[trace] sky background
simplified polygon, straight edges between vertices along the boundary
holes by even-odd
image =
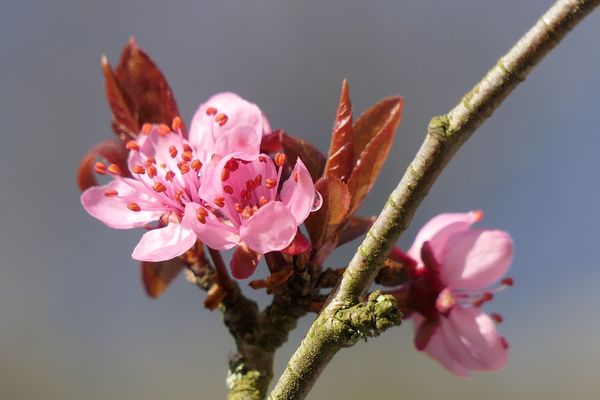
[[[386,95],[402,94],[406,103],[404,118],[387,165],[361,212],[376,214],[419,147],[430,117],[447,112],[551,4],[549,0],[290,1],[178,1],[4,0],[0,5],[0,317],[0,398],[9,400],[224,399],[226,362],[234,347],[218,315],[202,308],[204,294],[181,278],[158,300],[147,299],[140,285],[138,264],[129,258],[140,231],[113,231],[86,214],[80,204],[74,175],[80,159],[93,144],[112,137],[99,64],[102,52],[114,63],[131,33],[166,74],[187,122],[199,104],[218,91],[232,90],[261,106],[274,127],[282,127],[326,150],[342,78],[349,78],[355,114]],[[500,330],[511,343],[510,361],[504,370],[461,381],[413,348],[410,323],[338,354],[308,397],[314,399],[404,398],[409,399],[595,399],[600,398],[598,329],[600,262],[598,257],[600,112],[600,15],[599,11],[583,22],[522,84],[454,158],[427,197],[399,244],[407,248],[421,225],[439,212],[484,209],[486,217],[482,225],[507,230],[514,236],[516,251],[512,271],[517,284],[486,308],[506,316]],[[306,316],[276,357],[277,376],[313,320]],[[344,266],[353,253],[353,245],[346,245],[326,265]],[[264,305],[267,298],[261,293],[253,293]]]

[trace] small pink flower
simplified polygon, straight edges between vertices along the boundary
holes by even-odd
[[[185,210],[184,223],[192,228],[200,240],[210,247],[217,250],[225,250],[238,246],[232,258],[231,266],[232,274],[240,280],[252,275],[262,254],[285,249],[293,240],[300,225],[314,208],[315,196],[320,197],[315,191],[311,176],[302,161],[298,159],[289,179],[283,185],[279,194],[278,190],[285,158],[283,154],[275,155],[275,162],[265,154],[251,155],[241,153],[235,153],[221,159],[215,168],[215,173],[208,174],[203,182],[204,203],[188,203]]]
[[[500,322],[501,318],[498,314],[492,314],[493,318],[480,309],[483,304],[493,299],[492,293],[512,284],[512,279],[506,278],[501,281],[501,286],[492,290],[486,290],[505,275],[512,261],[513,248],[511,236],[505,231],[482,229],[474,229],[470,226],[481,219],[483,213],[477,211],[463,214],[442,214],[429,221],[419,232],[407,255],[398,254],[412,258],[412,279],[395,293],[400,301],[412,315],[415,337],[415,346],[435,359],[452,372],[460,376],[468,376],[470,371],[486,371],[499,369],[507,362],[508,342],[498,334],[494,321]]]
[[[197,237],[193,230],[181,224],[186,205],[191,202],[201,202],[200,192],[203,177],[210,168],[206,165],[217,161],[228,154],[237,151],[258,155],[263,131],[268,125],[258,107],[231,93],[223,93],[214,96],[201,106],[191,125],[189,140],[185,139],[181,130],[181,121],[176,117],[172,127],[146,124],[137,138],[126,145],[129,151],[128,166],[131,177],[124,177],[120,168],[114,164],[107,166],[98,162],[96,172],[111,175],[114,179],[105,185],[90,188],[82,193],[81,200],[86,211],[112,228],[125,229],[140,227],[149,227],[149,223],[158,221],[158,225],[143,235],[131,257],[143,261],[161,261],[171,259],[182,254],[195,244]]]

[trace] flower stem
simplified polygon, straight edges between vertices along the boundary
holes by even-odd
[[[391,194],[383,209],[346,270],[340,284],[292,357],[269,398],[287,400],[304,399],[328,363],[344,344],[342,340],[345,336],[334,329],[340,310],[349,308],[359,303],[360,296],[368,289],[398,237],[408,226],[416,210],[441,172],[459,148],[525,78],[538,63],[580,22],[600,4],[600,0],[558,0],[534,25],[461,100],[456,106],[445,115],[432,118],[424,142],[397,187]]]

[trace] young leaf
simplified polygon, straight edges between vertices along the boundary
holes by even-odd
[[[171,260],[159,262],[141,262],[141,268],[142,282],[147,293],[150,297],[155,298],[159,297],[173,280],[178,275],[184,266],[179,258],[176,258]]]
[[[349,95],[349,89],[348,82],[345,78],[342,84],[340,97],[335,119],[324,175],[327,176],[339,178],[342,182],[346,182],[349,178],[354,165],[353,140],[352,113],[352,107]]]
[[[136,41],[132,37],[122,51],[119,63],[114,71],[110,67],[107,60],[103,57],[102,66],[105,78],[106,93],[114,118],[113,128],[125,128],[136,134],[144,123],[164,123],[170,125],[174,117],[179,115],[179,111],[168,83],[162,73],[148,55],[138,47]],[[120,130],[117,134],[123,134]]]
[[[322,176],[326,161],[325,157],[321,152],[308,142],[301,140],[289,135],[282,131],[280,131],[281,142],[283,150],[286,155],[286,163],[292,168],[293,168],[298,157],[303,161],[312,177],[313,181],[317,180]]]
[[[93,186],[97,185],[94,169],[96,161],[103,158],[109,163],[117,164],[126,174],[128,171],[126,160],[127,156],[124,147],[115,141],[111,140],[107,140],[100,143],[87,153],[81,161],[77,173],[77,179],[78,185],[81,191]]]
[[[380,101],[364,112],[355,123],[353,127],[354,138],[353,143],[354,159],[359,160],[361,154],[372,140],[378,134],[390,123],[390,119],[397,118],[399,124],[404,105],[403,98],[398,96],[391,96]]]
[[[350,195],[346,186],[340,179],[333,177],[322,177],[315,185],[315,189],[321,194],[323,201],[321,208],[317,211],[310,214],[305,223],[311,239],[313,249],[318,249],[324,244],[333,240],[337,232],[339,225],[344,219],[347,213],[350,203]]]
[[[402,97],[391,97],[381,101],[371,108],[361,116],[354,126],[355,140],[354,144],[356,164],[348,182],[348,187],[351,194],[351,202],[349,216],[354,214],[374,184],[389,153],[396,130],[401,120],[404,103]],[[357,155],[356,150],[362,147],[362,152]],[[365,138],[370,138],[369,142],[364,142]]]

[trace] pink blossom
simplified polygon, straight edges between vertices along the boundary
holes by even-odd
[[[512,284],[512,279],[506,278],[501,281],[500,287],[491,290],[487,289],[504,276],[512,261],[513,247],[511,237],[506,231],[470,228],[472,224],[480,220],[483,215],[479,210],[471,213],[442,214],[429,221],[419,232],[407,255],[400,256],[412,258],[412,279],[395,293],[400,301],[412,315],[415,337],[415,346],[435,359],[452,372],[460,376],[468,376],[470,371],[486,371],[499,369],[507,362],[508,342],[498,334],[495,324],[502,319],[498,314],[492,314],[493,318],[480,309],[483,304],[493,299],[493,293]]]
[[[96,171],[101,174],[109,173],[114,179],[102,186],[91,187],[82,193],[81,201],[86,211],[110,227],[120,229],[143,227],[152,228],[149,223],[158,222],[152,229],[145,233],[133,252],[132,257],[142,261],[161,261],[171,259],[182,254],[195,244],[197,239],[195,231],[181,223],[186,206],[190,202],[202,202],[199,192],[209,164],[234,151],[242,151],[250,155],[258,155],[263,131],[270,128],[257,106],[246,101],[232,93],[222,93],[214,96],[202,105],[192,121],[189,140],[185,139],[181,130],[181,121],[176,117],[172,129],[166,125],[145,125],[136,139],[129,142],[127,146],[129,150],[128,166],[131,177],[124,177],[119,167],[113,164],[108,167],[101,163],[97,164]]]
[[[235,153],[221,159],[215,168],[215,172],[207,174],[203,189],[204,203],[187,203],[183,222],[192,228],[200,240],[210,247],[217,250],[225,250],[238,246],[232,258],[231,266],[232,274],[239,279],[247,278],[253,273],[262,254],[285,249],[293,240],[299,227],[314,208],[315,196],[320,197],[315,191],[311,176],[302,161],[298,159],[289,179],[283,184],[280,193],[278,190],[285,158],[283,154],[276,154],[275,162],[265,154],[255,155]]]

